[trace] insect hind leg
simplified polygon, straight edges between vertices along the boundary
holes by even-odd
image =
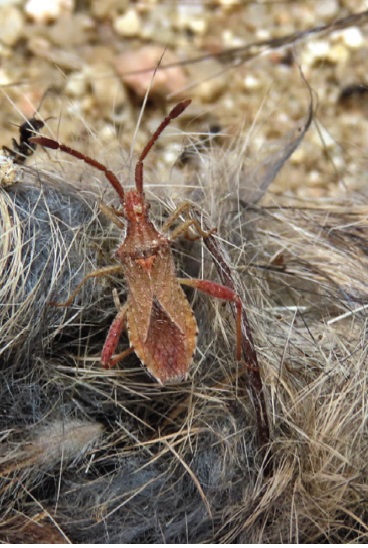
[[[230,302],[234,303],[236,307],[236,357],[237,361],[241,361],[241,343],[242,333],[241,329],[242,309],[242,301],[236,292],[231,288],[218,283],[207,280],[186,278],[177,278],[180,284],[192,287],[210,296]]]
[[[125,328],[126,320],[126,314],[128,307],[127,302],[118,312],[113,322],[110,327],[101,355],[101,362],[104,368],[108,369],[114,366],[119,361],[123,359],[134,351],[134,349],[130,347],[123,352],[113,357],[113,355],[118,345],[121,334]]]

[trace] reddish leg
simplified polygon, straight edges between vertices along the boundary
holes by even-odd
[[[120,337],[125,327],[125,320],[127,308],[126,303],[119,311],[116,316],[109,330],[102,352],[101,358],[101,362],[104,368],[109,368],[113,366],[124,357],[134,351],[132,348],[127,349],[127,350],[113,358],[112,357],[116,349],[119,342]]]
[[[237,309],[236,330],[237,345],[236,348],[236,358],[239,362],[241,359],[241,326],[242,304],[240,297],[230,288],[212,281],[195,279],[178,278],[179,283],[183,285],[187,285],[195,288],[213,297],[236,303],[235,304]]]
[[[134,348],[130,347],[124,351],[116,355],[112,358],[107,363],[103,365],[105,369],[109,369],[113,367],[120,361],[121,361],[134,352]]]

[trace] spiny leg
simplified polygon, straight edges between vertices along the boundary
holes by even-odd
[[[125,224],[118,218],[124,216],[122,211],[117,209],[102,202],[98,205],[103,214],[111,221],[117,226],[121,229],[125,229]]]
[[[179,283],[183,285],[191,286],[213,297],[235,303],[237,311],[236,326],[236,337],[237,341],[236,350],[236,357],[237,361],[241,361],[241,335],[242,337],[241,329],[242,301],[235,291],[230,288],[215,282],[206,280],[178,278]]]
[[[110,368],[114,366],[117,362],[123,359],[128,355],[135,351],[133,348],[129,348],[112,358],[115,351],[119,342],[120,337],[125,327],[126,315],[128,304],[126,303],[118,312],[113,322],[110,327],[102,352],[101,358],[101,362],[104,368]]]
[[[196,219],[189,219],[183,223],[179,226],[171,233],[170,237],[171,241],[177,239],[180,235],[184,233],[186,239],[193,241],[197,240],[201,238],[207,238],[212,234],[216,232],[217,228],[214,228],[209,231],[204,231],[199,223]],[[198,234],[196,235],[190,232],[188,229],[194,226]]]
[[[83,279],[78,285],[66,301],[62,303],[51,302],[49,303],[51,306],[62,307],[69,307],[80,290],[83,285],[91,278],[96,277],[102,277],[117,273],[122,270],[121,264],[116,266],[112,266],[101,268],[97,270],[93,271],[86,275]]]
[[[124,350],[112,358],[111,358],[105,363],[101,360],[102,366],[103,364],[104,369],[110,369],[119,362],[123,361],[125,358],[134,352],[134,348],[130,346],[130,347],[125,350]]]
[[[105,369],[109,369],[115,366],[118,362],[123,360],[129,355],[133,353],[134,353],[134,348],[130,347],[124,351],[116,355],[107,362],[104,364],[103,362],[103,366]],[[101,362],[102,364],[102,359]]]
[[[216,232],[216,228],[212,229],[208,231],[204,231],[201,226],[197,219],[189,218],[180,225],[175,229],[173,231],[170,237],[173,241],[174,240],[183,233],[187,233],[186,234],[187,239],[191,240],[195,240],[201,238],[206,238],[215,232]],[[192,203],[185,201],[177,207],[163,226],[162,229],[163,232],[167,232],[174,223],[183,213],[188,213],[194,207]],[[194,226],[198,234],[199,235],[193,236],[189,235],[188,227]]]

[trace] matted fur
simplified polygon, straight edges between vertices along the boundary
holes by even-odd
[[[238,170],[238,200],[221,194],[222,156],[212,151],[214,161],[207,165],[222,208],[212,207],[205,191],[195,190],[226,244],[234,268],[239,272],[244,291],[243,298],[250,319],[262,372],[271,431],[268,453],[272,471],[265,478],[262,454],[256,438],[256,420],[246,385],[247,369],[234,361],[234,325],[226,307],[200,296],[192,302],[201,328],[198,349],[188,382],[162,388],[151,381],[134,356],[110,371],[101,370],[98,359],[115,307],[112,291],[116,281],[92,283],[65,311],[48,305],[49,300],[63,299],[87,271],[101,264],[107,264],[118,233],[95,211],[99,195],[81,193],[68,184],[63,186],[51,175],[23,167],[23,181],[1,191],[2,254],[1,319],[2,384],[1,402],[2,538],[13,541],[20,526],[18,512],[39,524],[43,534],[76,542],[317,542],[366,539],[366,405],[365,398],[367,377],[365,253],[366,207],[355,204],[353,195],[348,210],[337,200],[322,207],[264,207],[246,204],[246,181]],[[201,242],[191,243],[180,259],[181,268],[195,274],[195,261],[204,251]],[[204,277],[217,278],[208,252],[201,259]],[[32,538],[36,525],[21,524]],[[124,288],[120,285],[119,298],[124,300]]]
[[[99,361],[104,340],[118,305],[126,300],[124,279],[91,280],[67,309],[50,306],[50,301],[63,302],[88,271],[113,263],[113,252],[123,235],[99,210],[99,202],[116,203],[101,175],[62,155],[39,155],[33,167],[9,165],[9,159],[1,159],[0,218],[0,408],[0,539],[4,542],[147,543],[254,543],[367,542],[367,452],[367,208],[364,190],[358,183],[326,200],[272,196],[272,180],[304,136],[305,120],[282,139],[276,139],[276,149],[250,161],[248,135],[231,144],[206,146],[194,141],[185,170],[174,167],[166,184],[146,187],[155,222],[159,227],[181,199],[190,199],[205,212],[228,256],[250,322],[260,365],[270,430],[267,446],[261,446],[257,434],[258,420],[249,388],[250,369],[235,360],[235,326],[229,305],[187,292],[200,328],[196,355],[187,382],[164,387],[154,384],[134,355],[109,371],[103,370]],[[173,245],[179,275],[219,280],[214,262],[202,241],[191,242],[181,238]],[[97,156],[120,174],[125,165],[119,147],[110,147]],[[269,47],[292,44],[308,35],[288,35]],[[336,29],[359,23],[359,17],[351,15]],[[246,59],[263,49],[232,52]],[[146,183],[156,176],[147,168]],[[329,25],[311,32],[329,31]],[[123,335],[121,349],[129,343]]]

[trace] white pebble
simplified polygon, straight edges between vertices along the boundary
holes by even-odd
[[[74,72],[76,73],[71,73],[68,77],[66,81],[64,90],[67,95],[74,97],[80,97],[85,94],[87,90],[87,86],[85,76],[82,72]]]
[[[331,17],[337,14],[339,9],[338,1],[334,0],[322,0],[324,1],[317,2],[314,8],[315,12],[316,18],[321,17]]]
[[[233,34],[232,30],[228,29],[225,29],[222,33],[222,40],[223,44],[227,47],[241,47],[245,45],[245,43],[243,39]]]
[[[315,170],[313,170],[309,172],[308,176],[308,180],[310,184],[315,184],[320,183],[321,179],[321,175],[319,171]]]
[[[254,76],[250,74],[248,74],[244,79],[244,87],[249,90],[255,90],[260,88],[261,84],[260,80]]]
[[[345,44],[340,42],[332,45],[327,41],[321,40],[317,40],[309,43],[302,53],[302,61],[304,65],[311,66],[320,61],[325,60],[333,64],[341,64],[347,62],[349,58],[349,51]]]
[[[293,152],[290,158],[290,161],[292,164],[299,165],[304,161],[305,161],[306,156],[305,151],[301,148],[299,148]]]
[[[237,4],[238,0],[220,0],[220,3],[222,7],[226,10],[226,9],[230,9],[234,7]]]
[[[0,87],[9,85],[12,81],[12,77],[2,68],[0,68]]]
[[[341,31],[341,38],[345,45],[351,49],[358,49],[364,45],[364,38],[360,29],[356,27],[352,27]]]
[[[329,43],[327,41],[323,40],[316,40],[308,43],[307,48],[312,58],[317,58],[326,57],[328,54],[330,47]]]
[[[25,13],[31,18],[38,23],[46,23],[51,20],[55,20],[59,18],[62,14],[72,13],[74,9],[74,0],[28,0],[25,6]]]
[[[198,35],[202,35],[206,32],[207,28],[207,22],[203,15],[203,6],[199,4],[183,4],[185,3],[177,5],[177,17],[175,20],[175,26],[180,29],[190,29],[194,33]]]
[[[348,48],[344,44],[340,43],[341,44],[336,44],[330,48],[330,49],[327,56],[325,57],[327,58],[329,62],[336,64],[342,64],[346,63],[349,59],[350,55]]]
[[[0,19],[1,37],[1,41],[8,46],[13,46],[21,37],[23,33],[23,29],[24,25],[23,17],[20,11],[15,7],[9,5],[5,7],[0,7]]]
[[[117,17],[114,21],[114,29],[120,36],[129,37],[133,37],[139,35],[141,28],[141,21],[139,16],[135,10],[130,9],[123,15]]]

